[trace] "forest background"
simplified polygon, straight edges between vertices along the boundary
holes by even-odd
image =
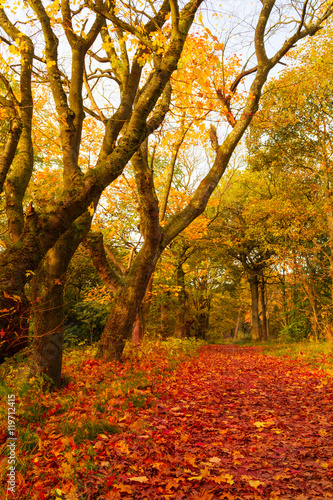
[[[215,5],[194,0],[187,2],[80,2],[31,0],[15,4],[0,3],[1,48],[1,239],[1,351],[2,361],[28,347],[34,371],[60,387],[63,347],[98,343],[98,356],[119,360],[129,338],[136,346],[144,335],[151,338],[192,337],[214,341],[222,338],[251,338],[256,341],[279,337],[287,340],[318,339],[332,340],[333,254],[332,159],[331,133],[332,95],[332,53],[331,2],[305,1],[279,2],[271,1],[253,2],[243,11],[231,1]]]
[[[313,0],[265,0],[250,2],[86,0],[0,0],[0,213],[0,425],[0,491],[9,498],[44,500],[147,498],[236,499],[320,498],[333,493],[332,420],[333,327],[332,72],[332,1]],[[9,440],[15,440],[14,492],[8,488]],[[278,360],[263,351],[285,357]]]

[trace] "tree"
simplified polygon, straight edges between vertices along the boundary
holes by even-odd
[[[311,307],[311,319],[313,334],[317,339],[327,320],[327,313],[321,321],[320,309],[325,309],[324,302],[320,305],[317,297],[320,280],[325,288],[323,281],[324,261],[328,265],[331,282],[331,299],[333,291],[333,267],[332,198],[331,194],[332,176],[332,107],[330,98],[332,90],[331,48],[332,42],[331,25],[325,31],[311,40],[290,56],[291,67],[268,85],[262,103],[262,107],[252,125],[248,141],[250,156],[250,165],[253,170],[271,172],[268,175],[293,177],[297,182],[297,191],[294,198],[294,208],[299,205],[299,201],[302,196],[302,205],[295,216],[300,228],[289,241],[290,249],[294,248],[294,255],[289,256],[289,265],[299,280]],[[288,199],[293,191],[288,187]],[[298,62],[297,68],[293,65],[296,57]]]
[[[99,356],[118,357],[122,352],[124,345],[150,277],[163,250],[197,217],[204,211],[210,196],[216,187],[223,174],[236,147],[257,111],[262,89],[269,72],[280,60],[297,40],[317,31],[319,27],[313,24],[305,27],[304,23],[307,16],[307,3],[304,4],[296,30],[286,41],[273,57],[269,58],[266,53],[264,41],[267,24],[275,2],[271,1],[264,1],[259,16],[254,37],[257,65],[252,71],[255,75],[240,115],[235,117],[232,111],[232,98],[235,94],[239,82],[248,74],[249,70],[241,71],[229,87],[218,88],[216,92],[222,104],[224,117],[232,128],[221,145],[219,144],[216,130],[211,127],[211,141],[216,154],[213,163],[208,173],[198,186],[185,208],[173,216],[164,227],[160,227],[158,219],[158,204],[153,173],[149,166],[147,146],[141,148],[132,159],[141,210],[140,214],[144,243],[122,288],[116,298],[112,312],[104,330],[99,346]],[[331,13],[331,7],[324,13],[325,18]]]
[[[221,258],[230,262],[229,267],[236,266],[241,266],[250,286],[252,318],[252,340],[267,339],[266,303],[265,299],[266,281],[265,274],[273,263],[272,258],[275,253],[276,237],[274,233],[274,226],[269,206],[272,202],[272,194],[267,187],[265,180],[247,171],[241,172],[231,172],[225,184],[220,189],[225,192],[212,216],[212,222],[209,227],[208,234],[214,245],[218,247]],[[260,321],[259,312],[260,301],[261,305],[262,322]]]
[[[170,94],[169,79],[177,64],[196,11],[202,2],[191,0],[179,11],[177,2],[150,3],[149,9],[144,14],[129,6],[128,16],[121,6],[114,3],[89,2],[77,10],[67,1],[46,6],[41,0],[31,0],[24,8],[25,21],[19,30],[11,19],[11,5],[2,4],[0,11],[0,23],[3,33],[2,42],[13,55],[2,63],[2,81],[5,89],[3,100],[8,109],[11,122],[6,148],[3,153],[3,177],[7,176],[6,185],[7,213],[11,242],[1,256],[1,303],[2,359],[23,347],[27,340],[27,312],[29,304],[24,292],[25,283],[60,237],[68,231],[76,231],[79,225],[75,221],[85,213],[91,218],[103,190],[119,176],[129,160],[141,144],[159,125],[168,109]],[[32,122],[35,102],[43,85],[49,86],[53,101],[53,109],[58,125],[63,171],[63,182],[61,195],[43,210],[36,210],[31,204],[24,214],[24,196],[32,176],[34,161],[32,133]],[[104,123],[104,135],[94,155],[95,167],[84,172],[80,167],[80,150],[85,113]],[[119,99],[115,107],[108,105],[108,96],[99,104],[94,96],[90,83],[95,80],[95,94],[113,91],[108,82],[115,82],[119,89]],[[71,69],[62,64],[60,31],[65,34],[70,47]],[[16,62],[20,65],[20,81],[11,86],[11,81],[16,82]],[[57,245],[57,259],[61,260],[61,245]],[[133,18],[140,23],[126,22]],[[95,20],[87,24],[87,17]],[[31,13],[34,19],[30,28]],[[86,105],[89,97],[91,108]]]

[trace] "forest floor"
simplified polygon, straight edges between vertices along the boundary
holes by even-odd
[[[231,345],[202,346],[196,354],[175,349],[166,356],[162,348],[155,347],[150,353],[130,359],[121,364],[103,363],[93,358],[84,359],[73,356],[67,360],[65,370],[71,381],[67,386],[52,394],[32,393],[22,386],[17,397],[17,462],[15,495],[7,498],[42,500],[46,499],[93,500],[145,499],[150,500],[218,500],[333,499],[333,379],[331,375],[302,361],[287,356],[280,358],[264,354],[262,348]],[[0,441],[4,443],[1,458],[3,475],[7,464],[6,435],[3,431]]]

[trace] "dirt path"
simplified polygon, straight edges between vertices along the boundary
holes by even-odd
[[[227,346],[211,346],[202,349],[200,356],[185,365],[157,388],[161,398],[158,405],[138,412],[136,421],[130,414],[127,428],[126,415],[122,423],[125,433],[100,443],[100,458],[112,463],[115,473],[108,478],[110,489],[104,499],[198,499],[202,500],[229,499],[296,499],[333,499],[333,379],[320,372],[314,372],[288,359],[283,360],[261,355],[258,349]]]

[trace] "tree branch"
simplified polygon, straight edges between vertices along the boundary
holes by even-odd
[[[121,279],[110,266],[107,259],[104,246],[102,233],[98,232],[94,232],[90,231],[87,236],[83,244],[87,250],[99,275],[104,283],[114,292],[115,292],[121,287],[122,281]]]

